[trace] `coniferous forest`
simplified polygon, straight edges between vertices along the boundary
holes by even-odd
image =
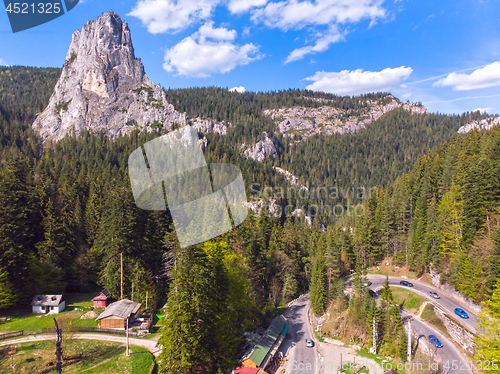
[[[327,136],[317,135],[294,144],[276,132],[274,123],[262,113],[266,109],[321,104],[302,97],[329,99],[328,105],[355,110],[363,107],[368,99],[379,98],[384,94],[365,95],[357,98],[295,90],[266,93],[238,93],[219,88],[166,89],[168,101],[190,116],[231,122],[227,135],[205,134],[207,141],[204,151],[208,162],[232,162],[241,168],[249,199],[255,194],[252,184],[287,189],[291,184],[273,166],[288,170],[311,187],[375,188],[375,193],[356,198],[355,194],[337,197],[339,204],[357,204],[365,214],[314,216],[311,225],[299,217],[274,216],[263,210],[260,215],[251,215],[240,226],[212,241],[180,249],[168,211],[144,211],[135,206],[127,170],[128,155],[142,144],[164,133],[133,133],[113,139],[88,133],[41,145],[29,124],[45,108],[61,70],[23,67],[0,67],[0,309],[29,302],[34,293],[82,292],[105,286],[112,294],[120,294],[120,254],[124,259],[124,295],[143,303],[147,292],[157,299],[174,288],[166,307],[169,318],[160,342],[166,347],[159,358],[167,363],[163,372],[176,373],[201,369],[206,373],[223,372],[236,364],[244,331],[266,324],[276,315],[276,308],[310,290],[312,310],[320,316],[330,304],[343,298],[343,278],[355,270],[358,275],[388,257],[421,275],[433,268],[443,279],[472,300],[489,302],[493,312],[498,312],[494,291],[500,276],[500,129],[457,135],[458,127],[482,116],[478,112],[456,116],[411,113],[396,109],[355,133]],[[362,298],[354,300],[361,319],[379,312],[386,316],[386,339],[395,341],[393,350],[404,352],[405,339],[393,307],[388,289],[382,310]],[[260,162],[244,158],[239,151],[240,144],[258,141],[264,130],[278,143],[278,156]],[[319,205],[322,197],[309,196],[300,200],[276,195],[277,205],[299,207]],[[180,332],[189,330],[193,334],[188,340],[181,338]]]

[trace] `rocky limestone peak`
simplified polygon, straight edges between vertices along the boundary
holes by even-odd
[[[76,30],[73,34],[72,41],[67,54],[65,69],[68,73],[77,75],[79,80],[83,83],[82,88],[108,98],[120,84],[140,84],[146,79],[143,65],[135,56],[130,33],[127,22],[123,22],[118,15],[112,12],[104,14],[95,21],[89,21],[83,26],[82,31]]]
[[[479,120],[473,121],[464,125],[459,128],[458,133],[464,134],[469,132],[475,129],[482,131],[483,130],[489,130],[494,127],[496,126],[500,126],[500,116],[490,116],[490,117]]]
[[[239,148],[244,149],[243,153],[246,158],[250,158],[257,161],[261,161],[268,156],[272,155],[274,159],[277,155],[277,152],[275,144],[268,136],[267,132],[263,132],[263,139],[257,142],[252,146],[246,147],[245,143]]]
[[[111,136],[128,133],[135,129],[150,131],[159,127],[171,128],[174,123],[185,124],[186,116],[177,112],[166,100],[165,94],[159,86],[149,81],[142,63],[135,56],[129,27],[115,12],[107,12],[94,21],[87,22],[82,29],[74,32],[61,74],[48,105],[42,114],[38,116],[33,125],[43,139],[59,140],[72,131],[77,135],[84,129],[103,131]]]

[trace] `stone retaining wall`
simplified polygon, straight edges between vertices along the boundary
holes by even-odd
[[[454,298],[460,301],[477,314],[481,311],[481,307],[478,303],[474,302],[455,289],[454,287],[446,283],[441,283],[440,279],[441,275],[435,271],[431,267],[430,272],[432,284],[436,287],[444,291]]]
[[[468,351],[473,354],[474,352],[474,335],[469,331],[456,323],[452,320],[440,309],[434,306],[434,311],[436,315],[443,323],[447,330],[449,334],[456,343],[464,349]]]

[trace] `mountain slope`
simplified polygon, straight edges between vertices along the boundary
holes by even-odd
[[[136,129],[150,131],[154,128],[163,127],[170,129],[176,124],[183,125],[186,118],[174,109],[167,101],[163,90],[147,78],[142,63],[135,58],[130,32],[127,23],[122,21],[118,15],[109,11],[94,21],[89,21],[83,26],[82,31],[75,31],[67,55],[67,59],[48,105],[43,112],[33,123],[33,128],[38,131],[42,139],[59,140],[73,131],[77,135],[84,129],[103,132],[111,136],[128,133]]]

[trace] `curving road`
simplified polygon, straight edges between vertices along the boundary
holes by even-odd
[[[436,332],[437,330],[429,324],[412,316],[411,325],[412,331],[415,332],[419,335],[418,342],[419,346],[421,339],[426,340],[432,348],[434,353],[439,356],[443,365],[448,362],[449,369],[444,369],[444,374],[471,374],[473,373],[470,368],[470,363],[467,363],[466,358],[462,356],[461,352],[451,340],[444,334],[440,332]],[[441,348],[436,348],[430,344],[427,337],[431,334],[435,335],[444,346]],[[401,312],[402,318],[411,315],[406,312]]]
[[[289,307],[286,316],[288,320],[290,335],[291,333],[291,350],[286,365],[286,373],[295,374],[300,374],[304,373],[311,374],[318,374],[319,370],[319,365],[317,359],[318,355],[316,345],[313,347],[306,347],[305,339],[310,339],[315,341],[308,318],[309,308],[309,295],[302,295],[294,304]]]
[[[420,295],[427,299],[432,304],[436,305],[446,312],[449,316],[457,321],[463,326],[469,329],[472,333],[476,334],[477,319],[477,315],[471,310],[463,306],[460,302],[438,289],[432,286],[407,279],[389,276],[389,284],[394,287],[399,287],[407,289]],[[367,277],[373,284],[369,287],[374,290],[381,288],[385,282],[386,276],[377,274],[368,274]],[[454,312],[455,307],[459,307],[465,310],[469,316],[469,319],[463,319],[457,316]],[[413,283],[413,287],[404,287],[398,283],[403,280]],[[441,299],[435,299],[430,295],[430,291],[437,292]]]

